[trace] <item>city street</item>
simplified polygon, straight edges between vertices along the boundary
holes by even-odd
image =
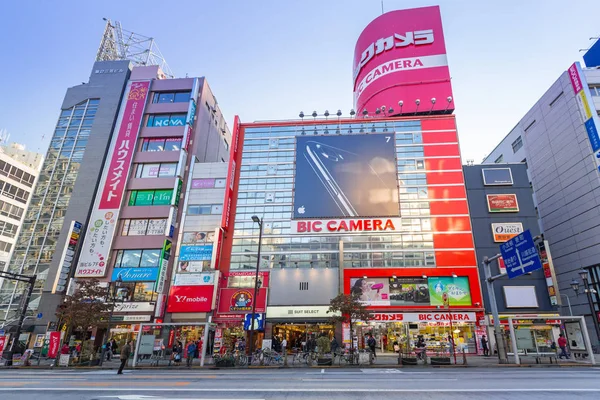
[[[468,398],[492,400],[503,399],[588,399],[600,397],[600,368],[506,368],[462,369],[449,368],[431,369],[361,369],[351,370],[310,368],[294,370],[277,370],[269,369],[242,371],[162,371],[128,371],[120,377],[112,370],[76,371],[72,370],[60,371],[6,370],[0,372],[0,398],[9,400],[26,398],[53,399],[120,399],[124,400],[207,399],[358,399],[404,398],[436,400],[440,399],[449,400]]]

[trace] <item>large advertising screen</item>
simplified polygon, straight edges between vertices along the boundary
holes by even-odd
[[[394,133],[390,134],[379,134],[343,136],[297,136],[296,147],[296,163],[294,197],[294,218],[338,218],[399,216],[399,203]]]
[[[360,113],[365,109],[371,113],[383,106],[394,109],[398,113],[431,112],[429,111],[448,112],[454,109],[454,104],[439,6],[433,6],[387,12],[373,20],[361,33],[355,47],[353,68],[355,109]],[[398,101],[404,102],[398,109]]]
[[[427,278],[413,277],[405,278],[354,278],[350,280],[350,292],[359,296],[361,302],[369,306],[445,306],[444,297],[446,297],[450,306],[470,306],[472,302],[469,284],[467,277],[431,277]]]

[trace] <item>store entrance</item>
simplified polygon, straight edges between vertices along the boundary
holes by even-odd
[[[288,350],[299,351],[307,351],[312,339],[316,340],[321,334],[325,334],[330,340],[334,337],[335,327],[333,324],[321,323],[283,323],[279,324],[274,324],[272,329],[273,337],[278,337],[280,342],[285,338],[288,344]]]

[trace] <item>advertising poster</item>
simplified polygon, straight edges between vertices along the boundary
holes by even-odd
[[[203,244],[207,242],[211,243],[214,242],[215,232],[206,232],[195,231],[191,232],[184,232],[182,239],[182,244]]]
[[[60,332],[52,331],[54,332],[50,332],[49,338],[48,351],[48,358],[54,358],[58,355],[60,340]]]
[[[179,261],[177,268],[177,273],[197,273],[209,270],[211,266],[207,263],[202,261]]]
[[[488,209],[490,213],[504,212],[518,212],[519,210],[516,194],[490,194],[486,196],[487,198]]]
[[[360,301],[367,305],[374,306],[390,306],[389,278],[355,278],[350,280],[351,288],[351,294],[359,295]]]
[[[207,285],[213,285],[215,280],[215,273],[183,273],[179,274],[175,274],[173,286],[184,286]]]
[[[202,286],[171,286],[169,296],[167,307],[167,312],[210,312],[212,308],[212,304],[214,289],[214,285],[206,285]]]
[[[125,191],[125,186],[130,172],[131,166],[150,85],[150,81],[139,81],[131,83],[122,105],[118,128],[113,137],[109,154],[103,172],[94,205],[90,217],[78,264],[75,273],[75,277],[104,277],[106,273],[107,263],[111,244],[114,236],[119,213]]]
[[[296,163],[294,197],[294,218],[338,218],[399,216],[399,201],[394,133],[386,134],[355,135],[347,136],[300,136],[296,138]]]
[[[218,314],[244,314],[252,311],[254,296],[254,289],[246,289],[222,288],[220,292],[218,310]],[[258,290],[258,300],[257,298],[255,313],[266,313],[267,288],[262,288]]]
[[[430,301],[430,294],[427,280],[422,278],[389,278],[389,287],[390,305],[394,306],[409,305],[429,305]]]
[[[565,322],[564,324],[567,337],[568,341],[568,347],[572,350],[585,350],[585,344],[582,333],[580,324],[577,320],[573,322]]]
[[[499,243],[503,243],[524,232],[522,223],[491,223],[493,237],[495,242]]]
[[[434,306],[444,306],[444,294],[447,294],[450,306],[471,306],[471,299],[468,277],[459,277],[455,278],[451,277],[429,277],[428,281],[430,297],[430,304]]]
[[[180,247],[179,258],[180,261],[202,261],[206,260],[210,261],[212,258],[213,248],[213,244],[206,244],[204,245],[195,245],[197,246],[184,245]]]
[[[0,357],[1,357],[3,352],[6,345],[7,337],[5,336],[0,336]]]

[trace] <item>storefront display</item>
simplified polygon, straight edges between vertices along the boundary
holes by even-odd
[[[317,339],[320,335],[325,334],[330,340],[334,337],[335,327],[333,324],[325,323],[284,323],[280,324],[274,324],[272,328],[272,336],[278,338],[280,342],[285,338],[288,344],[288,350],[305,349],[307,343],[312,339]]]

